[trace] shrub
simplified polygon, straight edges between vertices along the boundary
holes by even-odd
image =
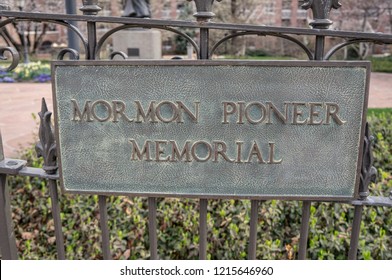
[[[269,56],[269,54],[263,50],[258,49],[254,50],[251,50],[247,49],[246,52],[246,56]]]
[[[372,71],[375,72],[381,72],[392,73],[392,55],[385,57],[373,57],[371,58],[372,66]]]
[[[371,132],[374,137],[373,143],[374,147],[373,152],[375,162],[374,164],[376,168],[391,173],[392,171],[392,122],[391,124],[392,109],[374,109],[369,111],[368,119],[371,124],[370,128]]]

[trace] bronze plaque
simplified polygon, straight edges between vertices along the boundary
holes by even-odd
[[[92,61],[76,62],[53,62],[53,90],[61,184],[65,191],[98,194],[129,194],[147,196],[166,196],[299,199],[326,200],[349,200],[357,197],[364,126],[368,96],[369,62],[267,62],[243,61]]]

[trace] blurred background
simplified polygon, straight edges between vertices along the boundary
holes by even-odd
[[[304,1],[298,0],[226,0],[213,5],[213,10],[216,15],[213,21],[217,22],[310,28],[309,23],[312,19],[312,11],[300,8]],[[8,26],[0,31],[0,45],[11,45],[17,48],[22,54],[26,54],[33,59],[51,59],[56,56],[60,49],[66,47],[69,39],[67,28],[54,23],[20,22]],[[392,27],[392,0],[344,0],[340,9],[331,11],[330,19],[334,22],[330,28],[336,30],[391,33]],[[300,49],[293,47],[289,41],[278,38],[255,36],[236,37],[217,49],[217,54],[239,57],[250,56],[266,56],[305,59]],[[79,9],[82,5],[82,1],[70,0],[63,1],[51,0],[11,0],[2,2],[8,2],[11,9],[28,12],[59,13],[81,13]],[[156,19],[177,20],[194,20],[193,14],[196,10],[193,1],[179,0],[150,0],[152,18]],[[386,56],[390,55],[392,47],[387,45],[377,45],[370,43],[361,43],[345,48],[336,54],[336,59],[367,59],[373,56]],[[187,55],[187,45],[185,39],[174,33],[162,31],[162,56]],[[123,0],[99,0],[99,6],[103,8],[99,16],[121,16],[123,11]],[[117,25],[108,23],[98,23],[98,37]],[[211,43],[225,36],[225,31],[213,30],[211,34]],[[108,52],[112,51],[113,43],[109,37],[103,50]],[[298,38],[306,45],[313,45],[312,39],[303,36]],[[339,39],[334,38],[327,40],[326,50],[331,45],[335,45]],[[76,37],[71,37],[69,43],[75,48],[79,43]],[[194,30],[182,30],[192,37],[198,37]],[[86,27],[82,24],[78,24],[81,31]]]

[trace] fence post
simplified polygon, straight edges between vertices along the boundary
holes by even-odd
[[[207,213],[208,199],[200,199],[199,206],[200,204],[199,217],[199,259],[203,260],[207,258]],[[209,22],[215,15],[212,11],[212,7],[214,0],[187,0],[190,1],[194,1],[196,6],[196,13],[193,15],[196,19],[198,23]],[[209,28],[200,28],[199,44],[200,50],[199,55],[200,59],[209,59]]]
[[[314,29],[328,29],[333,22],[329,19],[330,11],[333,9],[339,9],[341,5],[338,0],[314,1],[306,0],[301,7],[306,10],[311,9],[313,14],[313,20],[308,24]],[[302,215],[300,235],[300,242],[298,254],[298,260],[305,260],[307,255],[307,247],[309,232],[309,225],[311,202],[309,201],[303,201]],[[325,36],[316,36],[315,49],[313,60],[324,60],[324,56]]]
[[[102,247],[103,257],[106,261],[112,259],[110,247],[110,233],[108,225],[107,204],[107,197],[103,195],[98,196],[99,201],[100,221],[100,226],[102,233]],[[86,54],[86,60],[95,60],[96,58],[97,37],[96,22],[88,21],[87,23],[88,45],[88,51]],[[98,4],[98,0],[83,0],[82,2],[83,6],[78,10],[82,11],[84,15],[97,16],[98,12],[102,10]]]
[[[196,7],[197,12],[193,15],[199,23],[207,22],[211,21],[209,20],[215,16],[215,15],[212,11],[212,7],[214,0],[194,0]],[[200,43],[199,41],[200,49],[200,58],[203,59],[209,59],[209,53],[208,49],[209,41],[209,29],[207,28],[200,28],[200,39],[199,37]],[[189,0],[187,1],[191,1],[193,0]],[[220,1],[222,0],[217,0]]]
[[[88,52],[86,55],[86,59],[89,60],[94,60],[95,58],[95,54],[97,41],[96,26],[96,22],[87,21],[88,45]],[[83,15],[97,15],[100,10],[101,12],[101,8],[98,5],[98,0],[84,0],[82,1],[83,5],[79,10],[83,12]]]
[[[12,221],[9,190],[7,183],[7,174],[0,174],[0,245],[1,255],[2,259],[7,259],[12,260],[17,259],[17,254],[16,243]],[[2,140],[0,131],[0,165],[5,163]]]
[[[332,9],[340,9],[341,5],[338,0],[313,1],[306,0],[302,6],[302,8],[306,9],[311,9],[313,13],[313,20],[309,24],[314,29],[328,29],[333,22],[329,19],[330,12]],[[316,40],[315,55],[314,60],[324,60],[324,52],[325,36],[316,36]]]

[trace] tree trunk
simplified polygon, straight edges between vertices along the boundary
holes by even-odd
[[[231,39],[231,43],[230,54],[236,56],[244,56],[246,52],[246,38],[243,36],[239,36],[241,37],[235,37]]]
[[[244,36],[239,36],[241,37],[236,37],[232,38],[231,43],[231,54],[237,56],[243,56],[245,55],[246,47],[246,41]],[[238,18],[238,9],[239,5],[237,1],[238,0],[231,0],[231,22],[236,22]]]

